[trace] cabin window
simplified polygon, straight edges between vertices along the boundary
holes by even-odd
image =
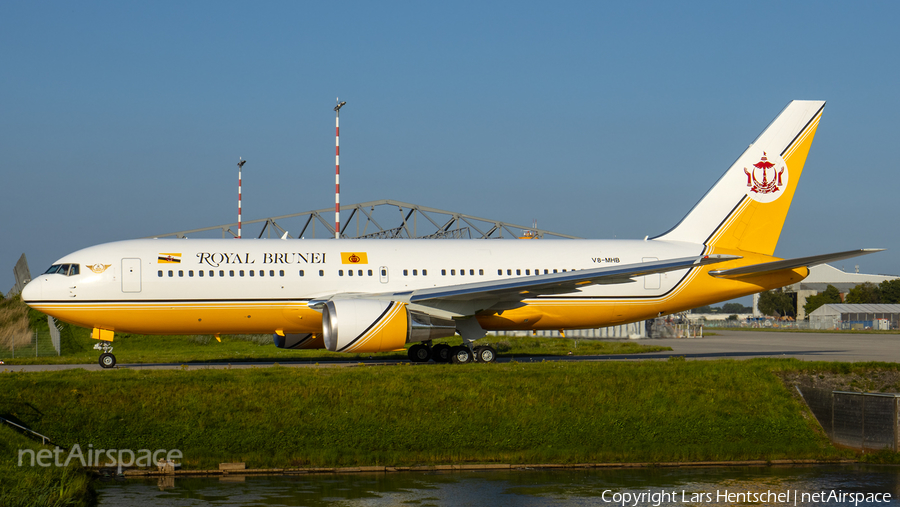
[[[183,270],[179,270],[178,272],[178,276],[183,278],[184,274]]]
[[[516,275],[521,275],[521,269],[517,269],[516,271]]]
[[[249,270],[248,272],[250,277],[254,277],[255,275],[255,271],[253,270]]]
[[[202,277],[204,276],[204,272],[203,270],[199,270],[198,273],[199,276]]]
[[[512,271],[511,269],[507,269],[507,275],[512,275]]]
[[[348,272],[348,276],[353,276],[354,273],[352,269],[349,269]]]
[[[442,276],[446,276],[446,269],[442,269],[441,272]]]
[[[525,272],[526,275],[530,275],[530,269],[526,269]]]
[[[283,277],[284,275],[284,270],[280,270],[279,272],[279,276]]]
[[[275,277],[274,270],[270,270],[269,272],[269,276],[271,277]]]
[[[473,276],[474,276],[474,269],[470,269],[469,272],[470,275]]]
[[[422,276],[427,276],[427,270],[423,269],[422,272]]]
[[[339,276],[343,276],[343,270],[339,270],[338,272]]]
[[[358,276],[363,276],[363,270],[359,269],[361,270],[358,270]]]
[[[324,276],[324,270],[319,270],[319,276]]]
[[[229,270],[229,276],[234,278],[235,274],[234,270]]]
[[[386,277],[387,275],[387,270],[385,269],[381,269],[381,275],[382,277]]]
[[[498,275],[501,275],[502,277],[502,269],[498,269]]]
[[[479,275],[483,275],[482,276],[484,275],[484,271],[483,269],[479,269]]]
[[[219,276],[222,277],[226,276],[224,274],[224,270],[220,270],[219,272]]]
[[[414,269],[412,271],[413,276],[417,276],[417,271],[418,270]]]
[[[239,270],[239,275],[240,277],[244,277],[245,275],[244,270]]]
[[[405,268],[403,271],[403,275],[406,276],[408,276],[408,272]]]
[[[265,270],[259,270],[259,275],[260,277],[264,277],[265,275]]]
[[[370,268],[370,270],[368,270],[368,276],[373,276],[373,272]]]
[[[455,273],[455,269],[451,269],[451,275],[454,275],[455,277],[456,271]]]
[[[174,272],[171,270],[169,270],[168,273],[168,277],[172,277],[174,276]]]
[[[193,270],[189,270],[188,272],[188,276],[193,278],[194,274]]]
[[[553,273],[557,273],[558,272],[557,269],[553,269]]]
[[[460,271],[460,275],[463,276],[467,273],[466,272],[465,269],[461,269]]]
[[[544,274],[548,274],[549,273],[548,269],[544,269]]]
[[[304,270],[299,270],[299,276],[303,277],[304,275]]]
[[[161,270],[158,271],[158,276],[161,277],[163,277],[163,271]]]

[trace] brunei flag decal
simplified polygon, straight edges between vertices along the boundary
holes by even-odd
[[[158,258],[158,263],[160,264],[177,263],[181,263],[181,259],[182,253],[159,253]]]
[[[365,252],[341,252],[342,264],[368,264],[367,255]]]

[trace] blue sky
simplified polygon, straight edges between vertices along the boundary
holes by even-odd
[[[898,79],[897,3],[778,2],[582,2],[513,2],[0,2],[0,148],[2,152],[0,290],[13,286],[12,266],[24,251],[34,275],[66,253],[92,244],[235,222],[236,161],[244,157],[244,220],[330,207],[333,202],[333,108],[336,95],[349,103],[342,111],[342,203],[389,198],[518,223],[536,220],[541,228],[591,238],[638,238],[663,232],[677,222],[790,99],[825,99],[828,103],[776,253],[785,258],[872,246],[890,251],[837,264],[867,272],[900,274],[900,240],[896,231]]]

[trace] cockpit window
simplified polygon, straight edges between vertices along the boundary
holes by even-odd
[[[78,264],[61,264],[59,265],[53,265],[43,274],[60,274],[66,276],[71,276],[78,275],[80,271]]]

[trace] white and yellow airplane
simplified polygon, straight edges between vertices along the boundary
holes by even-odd
[[[166,334],[273,333],[276,346],[284,348],[318,348],[351,353],[399,350],[410,343],[409,356],[414,361],[491,362],[497,354],[490,346],[472,347],[488,330],[533,330],[591,328],[634,322],[795,283],[808,276],[808,266],[877,251],[869,249],[786,260],[772,257],[825,104],[820,101],[794,101],[767,127],[678,225],[658,237],[641,240],[280,240],[148,239],[121,241],[86,248],[64,256],[23,289],[26,304],[63,321],[93,329],[102,367],[114,366],[111,344],[115,332]],[[459,333],[464,346],[433,345],[431,341]]]

